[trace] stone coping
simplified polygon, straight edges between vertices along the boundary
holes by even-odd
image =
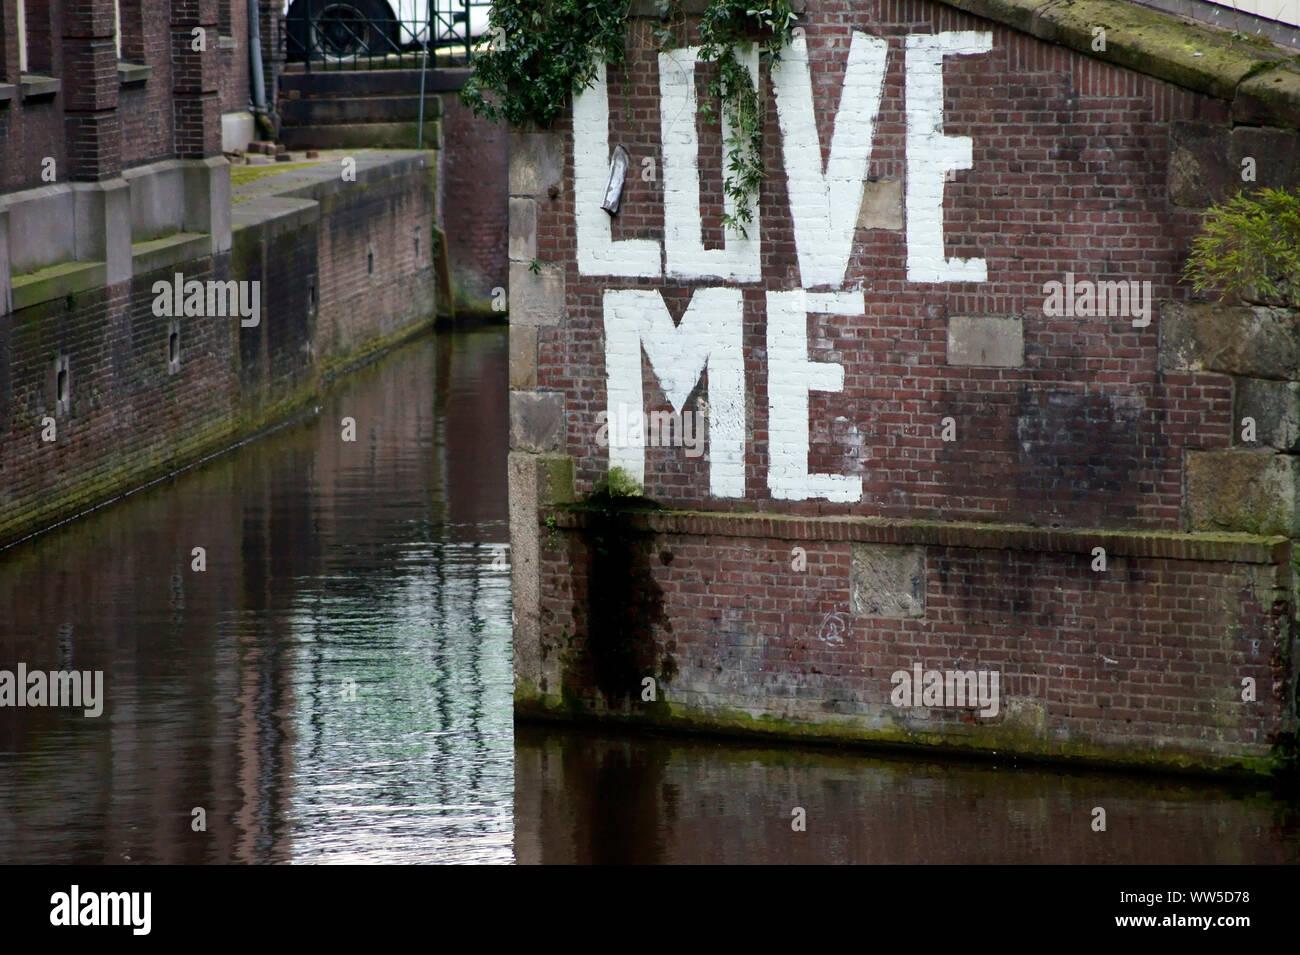
[[[151,74],[153,68],[148,65],[129,63],[120,60],[117,65],[117,70],[120,86],[145,82]]]
[[[270,196],[282,196],[316,201],[358,183],[372,183],[422,170],[429,170],[434,161],[429,150],[334,149],[319,151],[318,159],[294,160],[292,164],[299,167],[265,175],[243,185],[232,185],[232,200],[236,207]],[[343,181],[341,161],[344,157],[356,160],[356,183]]]
[[[179,232],[170,235],[132,244],[133,275],[143,275],[177,264],[204,258],[211,253],[211,235],[207,233]]]
[[[20,79],[21,95],[23,100],[54,95],[60,92],[62,88],[62,82],[60,78],[31,74],[23,74]]]
[[[1230,102],[1234,122],[1300,129],[1300,58],[1259,38],[1235,39],[1231,32],[1125,0],[934,0],[941,3],[1074,50],[1092,58],[1123,67]],[[660,0],[634,0],[630,8],[633,16],[658,17],[664,5]],[[1093,50],[1095,26],[1106,30],[1106,51]],[[684,12],[695,15],[705,7],[700,0],[684,0]],[[801,11],[804,5],[796,2],[795,9]]]
[[[1106,529],[1044,528],[1025,525],[848,516],[814,516],[674,510],[633,510],[621,512],[624,528],[634,533],[775,539],[803,542],[840,541],[1092,555],[1092,548],[1104,547],[1108,556],[1254,564],[1284,564],[1290,559],[1290,541],[1284,536],[1264,537],[1238,533],[1204,534]],[[585,529],[594,510],[580,505],[546,507],[539,510],[539,524],[544,528]]]
[[[12,310],[16,312],[31,306],[104,286],[107,274],[106,263],[102,261],[70,261],[55,264],[27,273],[13,275],[11,279]]]

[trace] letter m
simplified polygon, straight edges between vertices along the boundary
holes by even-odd
[[[212,280],[207,283],[207,317],[226,317],[234,314],[238,304],[238,283],[233,280],[226,281]]]
[[[978,700],[977,691],[977,673],[973,671],[947,671],[946,676],[946,703],[951,706],[960,707],[974,706]]]
[[[102,908],[101,917],[101,924],[114,926],[130,924],[132,908],[131,895],[126,892],[112,893],[104,891],[101,895]]]
[[[57,705],[78,707],[82,706],[82,694],[81,675],[79,671],[57,671],[53,676],[51,690],[52,701]]]
[[[717,497],[744,497],[745,407],[743,389],[743,302],[739,288],[698,288],[677,326],[657,290],[608,290],[603,297],[608,409],[611,417],[619,406],[644,413],[644,400],[641,352],[645,353],[675,413],[679,414],[707,367],[708,375],[708,422],[710,494]],[[645,450],[640,446],[610,446],[610,467],[622,467],[644,484]]]
[[[1097,296],[1098,314],[1107,317],[1128,317],[1130,313],[1129,288],[1127,281],[1100,281],[1097,286]]]

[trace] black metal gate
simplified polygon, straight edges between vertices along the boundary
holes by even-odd
[[[487,31],[487,15],[492,0],[293,0],[284,18],[283,38],[286,61],[301,64],[304,70],[360,70],[420,68],[425,54],[442,63],[469,64],[478,41]]]

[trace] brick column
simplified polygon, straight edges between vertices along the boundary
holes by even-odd
[[[121,163],[121,129],[117,111],[118,87],[113,5],[99,0],[66,0],[63,7],[62,35],[63,79],[63,99],[68,159],[68,175],[72,180],[95,181],[117,177]]]
[[[218,71],[220,66],[218,57],[217,0],[171,0],[171,34],[175,152],[178,157],[196,159],[218,155],[221,150],[221,133]],[[196,26],[205,30],[204,50],[194,50]]]

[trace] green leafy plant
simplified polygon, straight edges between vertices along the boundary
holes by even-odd
[[[568,97],[592,84],[601,61],[612,67],[624,63],[629,0],[496,0],[489,13],[491,47],[476,54],[475,70],[461,91],[462,100],[478,115],[517,124],[550,125],[565,109]],[[789,0],[710,0],[700,21],[700,59],[718,65],[699,110],[706,119],[712,119],[716,103],[727,120],[725,193],[733,202],[735,212],[723,215],[724,226],[747,237],[765,170],[762,157],[764,110],[751,74],[738,60],[738,49],[753,42],[759,43],[760,63],[771,69],[792,39],[796,15]],[[650,31],[661,48],[673,42],[685,18],[678,0],[665,0],[659,25]]]
[[[1198,293],[1214,288],[1252,302],[1300,307],[1300,193],[1266,188],[1252,194],[1240,193],[1208,210],[1200,234],[1193,239],[1191,253],[1183,271],[1183,278],[1191,282]]]
[[[796,16],[789,0],[772,0],[767,6],[753,5],[745,0],[711,0],[702,17],[700,28],[700,59],[718,64],[718,70],[708,86],[709,100],[700,106],[705,118],[712,118],[712,101],[718,102],[731,129],[725,143],[727,162],[724,192],[734,203],[734,213],[723,215],[724,226],[747,236],[746,225],[752,222],[754,208],[765,171],[762,156],[765,113],[751,74],[740,62],[737,55],[738,48],[751,42],[759,42],[760,64],[770,68],[778,62],[782,51],[792,40]]]
[[[596,484],[593,490],[593,495],[611,498],[640,497],[644,494],[643,488],[631,473],[620,467],[610,467],[607,477]]]
[[[568,97],[593,83],[600,62],[614,66],[624,62],[623,36],[626,28],[629,0],[500,0],[492,5],[489,15],[489,35],[494,39],[491,48],[476,53],[474,71],[461,91],[461,98],[478,115],[515,124],[536,123],[546,127],[563,112]]]

